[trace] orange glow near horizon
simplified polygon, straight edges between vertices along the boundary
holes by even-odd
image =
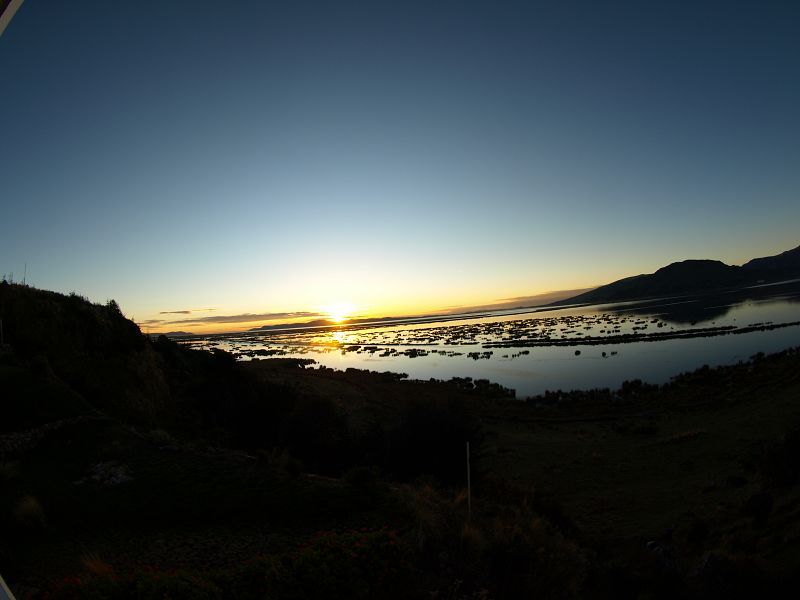
[[[338,324],[345,322],[354,315],[356,308],[354,304],[349,302],[340,302],[322,307],[322,312],[326,314],[329,321]]]
[[[157,313],[153,314],[153,320],[143,320],[138,323],[144,332],[154,334],[182,331],[199,335],[242,332],[266,326],[306,323],[323,319],[333,325],[341,325],[353,320],[389,317],[410,317],[426,315],[443,315],[470,310],[503,308],[505,303],[526,304],[545,303],[573,295],[586,288],[551,292],[540,292],[525,296],[513,295],[510,290],[501,291],[497,299],[482,294],[460,295],[463,301],[457,304],[447,297],[429,297],[426,302],[411,302],[404,298],[397,298],[392,302],[375,302],[375,298],[366,297],[357,303],[339,299],[347,296],[343,293],[337,301],[326,304],[319,304],[302,312],[261,313],[266,308],[255,305],[225,308],[217,304],[213,310],[193,310],[187,318],[167,319]],[[252,318],[264,315],[261,319]]]

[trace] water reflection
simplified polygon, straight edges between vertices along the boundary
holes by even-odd
[[[790,304],[800,304],[800,292],[797,281],[787,283],[760,288],[749,288],[718,294],[695,297],[645,301],[637,303],[633,306],[620,305],[610,306],[608,310],[643,315],[656,315],[668,322],[680,324],[696,324],[723,319],[736,309],[741,318],[749,318],[757,320],[763,317],[763,312],[758,314],[745,309],[752,304],[761,303],[773,304],[780,301]]]
[[[460,377],[485,378],[517,390],[519,398],[546,390],[594,387],[618,387],[624,380],[637,378],[652,382],[663,382],[676,373],[708,364],[722,364],[745,359],[758,352],[775,352],[800,343],[800,283],[791,284],[701,297],[651,300],[643,302],[532,311],[504,311],[481,317],[466,316],[443,322],[405,323],[383,323],[379,326],[343,326],[337,329],[258,332],[212,336],[188,342],[195,347],[216,346],[234,353],[241,361],[280,355],[310,358],[327,367],[404,372],[419,379]]]

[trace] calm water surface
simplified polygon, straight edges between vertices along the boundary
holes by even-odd
[[[676,374],[703,366],[737,363],[759,352],[769,353],[800,345],[800,282],[752,289],[712,296],[667,299],[610,305],[599,305],[551,310],[504,311],[446,321],[308,330],[289,330],[212,336],[188,341],[194,347],[216,347],[236,353],[242,361],[268,356],[310,358],[327,367],[339,369],[353,368],[407,373],[413,379],[465,377],[490,380],[515,390],[519,399],[549,390],[606,387],[617,388],[624,380],[637,379],[652,383],[664,383]]]

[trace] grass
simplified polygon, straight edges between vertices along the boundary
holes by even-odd
[[[11,328],[11,336],[29,335],[0,364],[3,418],[0,422],[0,570],[16,589],[48,589],[59,597],[132,597],[164,597],[323,597],[336,588],[349,597],[384,596],[467,599],[533,597],[711,597],[741,593],[768,595],[777,585],[796,584],[800,552],[800,357],[795,350],[729,367],[700,369],[659,387],[630,382],[619,390],[559,392],[524,401],[510,400],[501,388],[467,382],[413,382],[394,374],[302,368],[296,361],[267,360],[241,365],[225,354],[187,351],[166,340],[150,342],[128,327],[113,306],[88,305],[84,300],[4,287],[0,301],[4,320],[25,314],[28,304],[55,313],[50,327]],[[463,448],[469,438],[473,452],[472,516],[467,516]],[[397,550],[375,532],[391,530]],[[76,334],[74,319],[87,330]]]

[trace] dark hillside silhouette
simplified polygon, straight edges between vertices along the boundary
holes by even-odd
[[[455,473],[461,474],[461,442],[470,438],[478,447],[474,424],[460,410],[458,399],[449,402],[432,400],[367,431],[349,422],[339,401],[299,391],[257,376],[255,370],[235,360],[233,355],[215,348],[211,351],[188,349],[163,335],[155,339],[142,333],[136,324],[125,317],[115,301],[95,305],[76,293],[69,296],[16,284],[0,285],[0,317],[3,321],[5,340],[13,350],[8,360],[16,375],[7,379],[6,427],[12,429],[44,423],[51,419],[91,414],[110,416],[135,425],[166,430],[188,438],[242,449],[287,452],[312,471],[338,475],[353,466],[362,464],[364,454],[371,457],[369,465],[408,479],[424,474],[446,481]],[[303,361],[289,361],[286,368],[302,369]],[[451,442],[458,450],[447,454]]]
[[[19,357],[27,360],[35,358],[56,376],[97,408],[109,410],[114,414],[144,423],[153,423],[168,406],[168,392],[155,355],[137,325],[123,316],[116,302],[110,299],[106,304],[94,304],[78,294],[65,295],[17,284],[0,284],[0,316],[2,320],[5,340]]]
[[[767,257],[753,259],[743,265],[743,268],[749,270],[783,274],[787,275],[796,276],[800,273],[800,246],[787,251],[775,256]]]
[[[153,340],[128,321],[113,301],[103,304],[17,285],[1,285],[0,312],[9,346],[0,357],[0,569],[14,591],[34,587],[57,599],[92,597],[324,598],[713,597],[707,590],[736,590],[769,597],[778,584],[796,581],[797,548],[782,541],[800,537],[798,445],[800,354],[792,350],[729,367],[703,368],[660,386],[629,380],[619,390],[555,391],[519,403],[485,380],[409,381],[401,374],[307,368],[309,360],[284,358],[243,363],[222,350],[193,350],[164,336]],[[656,275],[677,282],[703,271],[707,280],[738,270],[709,260],[668,266]],[[465,441],[470,441],[471,496],[465,494]]]
[[[767,283],[800,277],[800,247],[776,256],[754,259],[742,266],[730,266],[720,261],[710,260],[687,260],[670,264],[657,270],[655,273],[638,275],[622,279],[600,287],[594,290],[554,303],[556,305],[610,302],[711,292]]]

